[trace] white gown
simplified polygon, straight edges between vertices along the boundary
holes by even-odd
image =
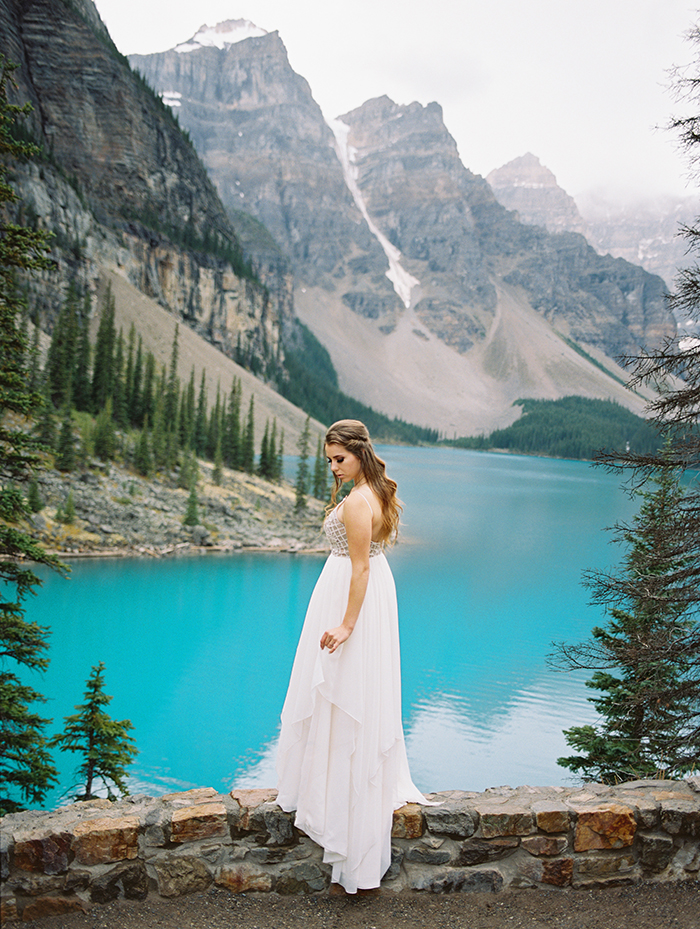
[[[286,811],[296,810],[295,825],[324,849],[324,861],[332,864],[332,882],[341,884],[349,893],[378,886],[391,861],[392,812],[408,801],[427,803],[411,781],[406,754],[401,714],[400,669],[398,616],[394,578],[380,544],[371,542],[369,579],[365,599],[352,635],[332,654],[319,648],[322,632],[341,624],[347,606],[351,572],[345,528],[334,509],[323,524],[332,549],[310,599],[282,713],[282,723],[277,762],[279,806]]]

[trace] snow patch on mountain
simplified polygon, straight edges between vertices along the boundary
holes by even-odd
[[[328,124],[333,132],[336,143],[336,151],[342,166],[345,180],[356,204],[372,233],[382,248],[390,265],[386,275],[391,282],[395,291],[407,309],[411,307],[411,298],[413,290],[420,285],[419,281],[401,266],[401,253],[378,228],[369,215],[365,201],[357,183],[358,170],[355,164],[356,151],[348,142],[350,127],[338,119],[328,120]]]
[[[181,53],[187,53],[203,47],[216,47],[222,49],[251,37],[260,37],[266,35],[267,31],[244,19],[223,21],[215,26],[202,25],[195,35],[190,40],[175,47],[174,51]]]

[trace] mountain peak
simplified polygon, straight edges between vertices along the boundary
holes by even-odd
[[[244,19],[222,21],[214,26],[202,25],[197,32],[190,40],[175,47],[175,52],[184,53],[193,51],[203,47],[215,47],[223,49],[251,37],[260,37],[268,34],[267,31]]]

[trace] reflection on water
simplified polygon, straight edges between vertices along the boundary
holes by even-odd
[[[409,760],[416,784],[425,792],[440,789],[479,790],[499,784],[564,784],[570,775],[555,762],[567,750],[561,730],[594,719],[582,676],[550,673],[544,661],[553,640],[584,638],[601,614],[588,606],[580,581],[582,569],[607,565],[618,558],[601,529],[630,515],[631,505],[616,479],[584,464],[434,449],[384,448],[382,452],[404,500],[407,542],[388,553],[397,584],[401,629],[403,710]],[[281,710],[305,607],[324,560],[317,556],[239,554],[163,561],[79,562],[69,582],[50,575],[40,595],[29,604],[28,617],[52,628],[50,669],[44,679],[31,682],[50,699],[45,712],[55,718],[50,734],[81,699],[90,667],[104,660],[113,718],[130,718],[140,753],[131,769],[130,790],[157,794],[196,787],[275,786],[275,747]],[[70,783],[74,757],[57,756],[63,786],[50,797],[53,804]]]

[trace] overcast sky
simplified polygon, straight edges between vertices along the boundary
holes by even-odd
[[[482,175],[529,150],[554,172],[560,185],[574,196],[600,187],[620,196],[697,193],[687,183],[687,166],[672,134],[662,128],[679,108],[668,89],[670,67],[687,63],[693,55],[684,33],[699,19],[696,0],[497,0],[225,0],[96,0],[96,5],[118,48],[125,54],[163,51],[191,37],[201,25],[242,17],[269,31],[279,30],[293,68],[307,79],[327,118],[341,115],[372,97],[386,94],[399,103],[439,101],[466,167]]]

